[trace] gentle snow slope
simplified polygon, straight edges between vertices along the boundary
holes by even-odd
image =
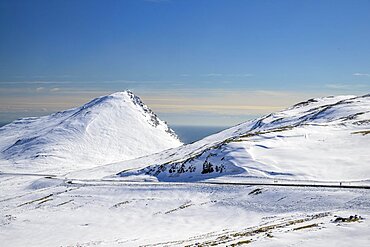
[[[217,185],[188,183],[184,184],[164,183],[118,183],[94,184],[64,183],[63,180],[21,176],[0,175],[0,240],[1,246],[65,246],[121,246],[133,247],[138,246],[241,246],[242,241],[250,241],[249,246],[344,246],[350,245],[368,247],[370,242],[370,190],[315,188]],[[357,214],[365,219],[358,222],[334,223],[335,215],[346,217]]]
[[[11,171],[15,169],[25,168],[29,172],[41,171],[55,173],[90,167],[135,158],[182,145],[173,131],[162,121],[136,96],[129,91],[125,91],[97,98],[81,107],[38,118],[24,118],[0,128],[0,160],[2,164],[1,171]]]
[[[370,179],[370,94],[361,97],[347,96],[329,97],[309,100],[282,111],[251,121],[239,125],[194,143],[169,150],[150,156],[79,172],[69,175],[73,177],[98,178],[119,173],[121,179],[138,180],[181,181],[194,181],[215,178],[223,181],[236,180],[241,181],[253,178],[262,178],[302,180],[341,181],[366,180]]]

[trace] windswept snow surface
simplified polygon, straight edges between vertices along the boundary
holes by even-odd
[[[252,121],[246,122],[191,144],[168,150],[149,156],[70,174],[69,177],[101,178],[106,176],[111,178],[118,173],[121,179],[143,181],[197,181],[211,179],[218,181],[245,181],[245,179],[267,179],[333,181],[360,181],[365,184],[370,180],[370,94],[359,97],[353,96],[342,96],[313,99],[295,105],[287,109]]]
[[[139,98],[129,91],[124,91],[97,98],[82,106],[77,108],[55,113],[48,116],[27,118],[20,119],[0,128],[0,171],[7,171],[48,172],[59,173],[84,168],[90,168],[96,166],[129,159],[151,154],[170,148],[176,147],[182,144],[174,132],[147,107]]]

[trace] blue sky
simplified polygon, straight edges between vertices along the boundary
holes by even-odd
[[[99,1],[93,0],[14,0],[8,1],[0,0],[0,121],[8,121],[21,116],[40,115],[78,105],[96,96],[129,88],[140,96],[163,118],[173,124],[229,125],[282,108],[306,98],[328,95],[368,93],[370,88],[370,1],[316,0],[297,1],[251,0],[146,0]]]

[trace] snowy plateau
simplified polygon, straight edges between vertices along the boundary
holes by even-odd
[[[129,90],[95,99],[80,107],[37,118],[22,118],[0,128],[0,246],[337,246],[370,246],[370,95],[356,96],[338,96],[310,99],[278,112],[240,124],[190,144],[182,144],[174,131]]]

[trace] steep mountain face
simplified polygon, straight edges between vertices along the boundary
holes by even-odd
[[[129,91],[125,91],[97,98],[81,107],[37,118],[23,118],[0,128],[0,145],[2,170],[14,167],[29,169],[33,171],[40,170],[46,170],[56,172],[87,168],[114,162],[135,158],[182,145],[174,132],[147,107],[139,98]]]
[[[179,181],[194,181],[207,179],[230,180],[239,180],[254,178],[332,181],[369,180],[370,176],[370,105],[370,94],[361,97],[349,96],[342,96],[313,99],[295,105],[285,110],[251,121],[243,123],[194,143],[169,150],[150,156],[102,167],[84,172],[86,177],[107,176],[117,172],[121,179],[140,180]]]

